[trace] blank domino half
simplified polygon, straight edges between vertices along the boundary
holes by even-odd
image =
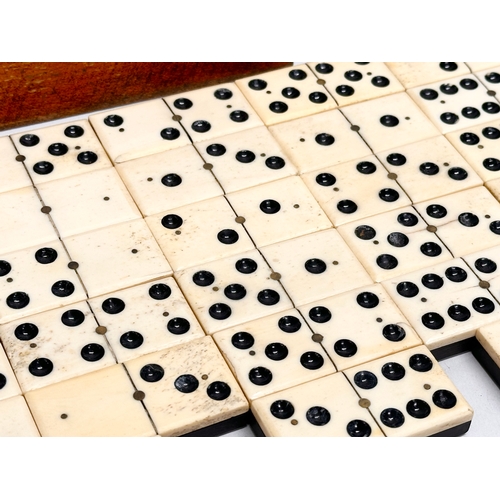
[[[0,436],[143,436],[218,435],[248,424],[265,436],[404,436],[461,435],[468,429],[474,413],[435,359],[470,348],[500,386],[500,127],[496,89],[500,81],[500,63],[353,63],[313,62],[108,110],[59,124],[49,123],[0,137],[0,234]]]

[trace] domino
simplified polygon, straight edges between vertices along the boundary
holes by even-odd
[[[414,208],[410,207],[385,213],[340,226],[338,230],[340,234],[348,244],[374,281],[379,282],[420,268],[424,268],[435,263],[451,259],[452,255],[438,238],[433,227],[427,225]]]
[[[148,101],[121,107],[90,115],[89,120],[113,164],[117,164],[190,144],[189,138],[162,99],[154,99]]]
[[[45,245],[28,248],[0,256],[0,295],[2,299],[0,303],[0,325],[23,317],[84,300],[87,298],[85,291],[73,266],[61,242],[58,240],[50,242]]]
[[[252,250],[245,253],[195,267],[176,272],[174,276],[189,303],[206,333],[210,334],[233,326],[292,308],[293,305],[279,282],[279,277],[274,274],[257,250]]]
[[[229,202],[239,216],[245,219],[244,226],[257,247],[263,246],[324,229],[331,228],[332,224],[303,182],[298,176],[294,176],[226,195]]]
[[[411,326],[384,289],[381,284],[374,284],[353,290],[302,306],[299,309],[332,360],[338,370],[344,370],[371,360],[380,357],[419,345],[421,341]]]
[[[374,153],[401,146],[439,135],[439,131],[427,117],[405,92],[396,94],[365,102],[343,107],[342,112],[359,133]]]
[[[269,130],[296,166],[300,174],[328,167],[366,156],[370,155],[371,151],[357,132],[339,110],[332,110],[271,126]]]
[[[320,204],[322,208],[336,227],[351,221],[411,205],[411,202],[397,180],[397,174],[388,173],[375,156],[371,155],[367,157],[339,165],[304,174],[301,177]]]
[[[151,437],[157,434],[142,403],[143,394],[134,387],[123,365],[114,365],[94,372],[25,393],[26,399],[42,437]]]
[[[122,163],[116,166],[118,173],[137,204],[144,217],[153,215],[185,205],[223,195],[223,191],[214,176],[206,168],[202,159],[192,145],[188,145],[171,150]]]
[[[221,259],[253,249],[254,245],[243,226],[244,219],[236,214],[231,206],[224,197],[220,196],[215,198],[181,207],[145,218],[145,220],[173,270],[177,271],[208,262]]]
[[[254,110],[235,83],[224,83],[226,84],[213,86],[165,97],[165,101],[174,115],[174,119],[181,124],[193,143],[227,135],[263,125],[261,118]]]
[[[439,435],[454,436],[463,434],[470,427],[473,411],[458,390],[448,378],[430,352],[422,345],[353,368],[345,371],[345,374],[387,437],[409,436],[418,437]]]
[[[404,91],[404,88],[385,64],[378,62],[359,63],[343,62],[324,62],[322,63],[308,63],[308,65],[318,78],[324,80],[325,88],[334,96],[340,107],[351,104],[388,95],[399,92]]]
[[[258,127],[240,132],[212,140],[196,142],[196,147],[205,162],[204,168],[210,169],[226,193],[234,192],[265,183],[291,176],[297,173],[296,168],[283,149],[273,137],[266,127]]]
[[[389,68],[396,76],[406,89],[436,82],[449,78],[468,75],[471,71],[466,63],[447,62],[433,63],[419,62],[412,62],[408,63],[400,62],[390,62],[386,63]]]
[[[329,94],[323,86],[324,81],[316,78],[307,65],[303,64],[289,68],[280,69],[263,74],[241,79],[236,81],[237,86],[245,96],[267,126],[336,108],[338,104]]]
[[[426,85],[409,89],[408,93],[432,121],[442,134],[468,127],[470,123],[476,124],[489,122],[497,117],[500,110],[500,104],[481,83],[473,74],[462,77],[454,78],[430,85]]]
[[[139,219],[132,221],[114,225],[70,237],[64,238],[64,243],[76,267],[90,298],[158,278],[172,274],[172,270],[148,228],[144,220]]]
[[[89,123],[88,120],[78,120],[70,124],[63,124],[36,129],[31,133],[19,133],[12,136],[12,140],[24,163],[34,184],[38,186],[46,182],[64,178],[75,175],[92,172],[102,168],[108,168],[112,165],[107,155]]]
[[[383,282],[385,288],[428,348],[439,359],[461,352],[467,339],[474,337],[476,331],[481,325],[495,321],[500,317],[500,309],[497,302],[489,292],[484,282],[478,279],[462,259],[455,259]]]
[[[144,394],[143,402],[159,434],[163,436],[177,436],[198,431],[223,421],[240,416],[248,411],[249,405],[241,390],[211,338],[207,336],[172,348],[139,357],[129,361],[124,364],[136,388]]]
[[[116,224],[140,219],[141,215],[135,203],[114,168],[99,169],[95,172],[82,174],[41,184],[38,189],[45,206],[50,208],[50,213],[60,237],[65,238]]]
[[[362,403],[343,373],[335,373],[315,381],[309,382],[257,399],[251,403],[251,409],[261,430],[265,436],[274,437],[384,437],[379,426]]]
[[[480,69],[473,70],[477,77],[489,91],[489,95],[494,96],[500,87],[498,85],[500,82],[500,66],[496,63],[489,63],[488,68],[484,67]]]
[[[417,203],[451,193],[468,189],[482,185],[482,180],[476,172],[467,162],[443,136],[439,136],[385,151],[378,154],[383,164],[392,176],[396,176],[398,182],[406,192],[413,203]]]
[[[500,303],[500,280],[498,279],[500,276],[500,247],[496,246],[470,254],[463,256],[463,259],[478,278],[479,280],[480,286],[488,290],[494,297]]]
[[[80,302],[67,307],[48,311],[0,326],[0,338],[4,347],[23,393],[37,389],[115,364],[115,359],[105,339],[96,332],[97,324],[86,302]]]
[[[334,228],[322,231],[263,247],[259,249],[275,273],[279,274],[281,283],[296,307],[316,300],[320,300],[363,285],[372,284],[372,280],[366,271],[356,258],[346,243]]]
[[[337,372],[335,368],[322,347],[317,341],[297,310],[292,309],[233,327],[213,334],[213,338],[227,361],[249,401]]]
[[[456,257],[498,245],[500,241],[500,207],[497,201],[484,186],[480,186],[466,191],[455,193],[413,205],[419,213],[433,229],[449,250]]]
[[[500,178],[500,140],[500,120],[480,125],[474,125],[462,130],[446,134],[446,137],[467,161],[475,170],[484,182]]]
[[[170,277],[114,292],[110,295],[100,296],[89,300],[89,304],[99,325],[98,332],[104,335],[119,363],[180,344],[205,335],[195,316],[186,301],[174,279]]]

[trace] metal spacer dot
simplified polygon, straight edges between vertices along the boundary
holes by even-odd
[[[491,288],[490,287],[490,283],[487,281],[482,280],[480,281],[479,282],[479,287],[485,289]]]
[[[350,127],[352,131],[358,132],[360,129],[360,127],[356,125],[353,125]]]
[[[320,334],[315,333],[315,334],[312,335],[311,339],[315,342],[319,343],[323,341],[324,337]]]
[[[396,173],[389,173],[387,176],[388,178],[392,180],[396,180],[398,177]]]
[[[276,272],[272,272],[270,275],[270,277],[272,280],[276,280],[276,281],[281,279],[281,274]]]
[[[135,400],[140,401],[144,400],[145,396],[145,393],[142,391],[138,390],[134,392],[133,397]]]
[[[45,206],[41,208],[41,212],[45,214],[47,214],[51,212],[51,207],[47,206]]]
[[[25,161],[26,159],[27,158],[23,155],[17,155],[15,158],[16,161],[21,162]]]
[[[60,418],[63,419],[67,419],[68,417],[68,415],[64,413],[60,415]]]
[[[172,118],[173,120],[178,122],[182,120],[182,116],[178,115],[174,115]]]
[[[104,326],[98,326],[95,330],[96,333],[102,335],[107,333],[107,328]]]
[[[316,83],[319,85],[325,85],[326,83],[327,82],[323,79],[318,79]]]
[[[235,222],[239,224],[242,224],[246,222],[246,219],[244,217],[240,216],[239,216],[235,218]]]
[[[429,384],[424,384],[424,386],[423,386],[425,390],[429,390],[431,389],[431,385]]]
[[[295,419],[293,419],[290,421],[291,425],[297,425],[298,423],[299,422]]]
[[[369,400],[365,398],[361,398],[358,403],[362,408],[369,408],[371,404],[370,400]]]
[[[205,163],[203,166],[204,169],[207,170],[211,170],[213,169],[213,165],[210,163]]]
[[[428,232],[435,233],[437,232],[437,227],[433,225],[428,225],[426,229]]]
[[[71,269],[76,270],[79,266],[78,262],[74,261],[72,261],[68,263],[68,268]]]
[[[206,380],[208,379],[208,375],[206,374],[204,374],[201,376],[202,380]]]

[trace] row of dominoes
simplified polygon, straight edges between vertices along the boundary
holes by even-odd
[[[309,221],[301,229],[299,224],[297,233],[296,217],[279,219],[275,225],[269,228],[270,221],[278,218],[272,217],[279,212],[280,216],[288,211],[282,210],[282,206],[288,208],[292,215],[302,212],[310,214],[312,205],[317,210],[321,211],[313,197],[310,201],[308,198],[307,190],[304,190],[301,183],[299,189],[303,190],[297,194],[297,178],[291,178],[290,180],[283,178],[295,174],[293,170],[287,171],[285,168],[289,168],[291,163],[287,157],[293,158],[293,161],[298,166],[298,171],[305,174],[310,170],[317,170],[310,175],[311,180],[310,185],[314,185],[315,182],[321,189],[331,186],[331,177],[334,177],[333,171],[337,177],[341,178],[340,169],[321,172],[321,176],[318,170],[323,168],[323,164],[319,163],[303,167],[301,161],[296,159],[294,150],[297,149],[296,144],[305,144],[307,142],[311,143],[313,137],[310,131],[311,123],[299,125],[304,129],[297,135],[297,131],[294,132],[295,136],[292,145],[288,147],[283,146],[287,142],[284,139],[281,144],[286,151],[288,157],[283,153],[283,150],[273,145],[276,151],[279,151],[280,156],[275,154],[270,155],[261,153],[261,158],[267,158],[261,160],[261,170],[255,173],[252,169],[252,174],[247,177],[241,173],[241,168],[228,176],[228,180],[224,180],[224,172],[230,172],[229,166],[217,162],[218,157],[223,158],[229,150],[231,155],[236,157],[237,162],[236,165],[245,167],[252,163],[257,155],[255,155],[252,150],[247,147],[248,141],[258,135],[260,141],[269,144],[271,136],[267,130],[259,128],[251,129],[244,133],[234,133],[226,138],[217,138],[217,143],[212,140],[217,136],[215,135],[203,144],[203,148],[207,151],[203,157],[202,148],[198,147],[198,150],[204,162],[200,162],[199,157],[197,159],[198,164],[194,168],[199,174],[205,175],[201,181],[199,177],[191,182],[186,182],[186,179],[191,179],[186,170],[182,170],[182,175],[169,171],[168,174],[162,164],[161,168],[157,167],[155,171],[152,170],[159,164],[155,162],[163,161],[158,156],[164,153],[158,153],[156,145],[151,145],[148,137],[146,140],[147,147],[144,147],[143,141],[145,137],[144,129],[152,125],[152,121],[154,122],[155,112],[159,112],[157,108],[154,113],[152,108],[147,116],[148,120],[144,121],[146,104],[137,105],[138,106],[123,108],[120,114],[105,114],[103,122],[106,128],[102,125],[96,116],[93,122],[92,117],[91,121],[99,135],[99,126],[104,130],[99,136],[116,167],[136,201],[143,215],[157,215],[156,223],[159,229],[161,224],[164,227],[159,230],[171,235],[175,229],[176,236],[183,234],[188,237],[179,241],[177,253],[182,254],[184,252],[184,247],[187,247],[191,241],[195,240],[197,231],[190,228],[189,224],[185,225],[185,221],[193,220],[192,228],[206,227],[210,225],[211,214],[222,213],[230,208],[234,211],[229,210],[228,224],[223,224],[226,231],[220,238],[234,239],[234,234],[228,234],[232,232],[237,234],[237,240],[241,240],[238,234],[238,225],[234,229],[228,227],[230,218],[234,219],[236,215],[242,213],[246,216],[238,215],[236,224],[243,224],[260,250],[261,255],[257,252],[252,255],[240,255],[236,262],[243,259],[248,261],[259,262],[259,269],[268,269],[267,273],[262,274],[261,280],[269,280],[272,275],[275,275],[274,280],[281,274],[280,278],[284,284],[295,305],[306,304],[312,300],[327,298],[327,295],[332,295],[332,293],[340,293],[353,288],[353,285],[346,284],[350,280],[345,276],[343,284],[333,292],[331,290],[323,296],[314,294],[317,287],[318,279],[316,284],[312,282],[307,289],[313,296],[303,292],[302,286],[296,286],[297,291],[292,293],[294,279],[289,277],[287,271],[293,267],[289,262],[288,266],[283,263],[283,270],[280,269],[281,273],[271,272],[272,270],[266,267],[266,262],[262,261],[262,265],[258,259],[262,259],[262,253],[268,262],[279,262],[280,258],[284,258],[285,261],[295,254],[296,249],[303,247],[304,255],[308,255],[311,247],[318,248],[317,242],[321,240],[327,243],[326,248],[334,242],[338,257],[339,253],[342,257],[340,263],[345,264],[347,262],[356,268],[356,272],[360,273],[356,276],[350,278],[356,287],[362,284],[358,280],[362,272],[367,277],[366,273],[348,253],[348,247],[341,252],[337,249],[346,243],[340,243],[341,239],[335,234],[335,230],[322,231],[308,237],[306,234],[331,227],[330,221],[325,217],[324,220],[328,221],[326,225],[314,225]],[[19,145],[15,145],[24,156],[27,165],[34,164],[31,170],[28,167],[34,182],[37,185],[38,191],[43,198],[45,189],[45,196],[50,198],[50,187],[54,193],[49,205],[57,208],[51,212],[54,217],[55,223],[62,238],[61,229],[65,237],[82,231],[82,238],[88,239],[88,233],[83,233],[90,230],[89,226],[82,228],[75,227],[75,220],[66,222],[64,220],[67,210],[64,210],[64,206],[74,202],[75,187],[77,184],[79,187],[84,175],[77,175],[68,183],[60,183],[55,188],[56,178],[52,177],[52,181],[47,183],[45,188],[42,181],[38,184],[37,179],[41,178],[50,180],[52,174],[57,172],[61,179],[66,175],[61,172],[68,171],[66,168],[61,168],[62,165],[54,164],[56,162],[48,162],[39,157],[35,158],[37,155],[27,158],[28,151],[35,151],[41,141],[44,149],[48,149],[51,156],[63,158],[66,153],[59,154],[62,149],[61,145],[66,147],[64,143],[58,142],[60,139],[54,139],[49,136],[47,138],[43,137],[40,142],[40,136],[35,134],[24,134],[17,138],[25,149],[22,149]],[[204,288],[215,283],[214,282],[199,285],[195,282],[195,286],[200,288],[193,288],[198,291],[193,294],[200,296],[199,289],[209,292],[204,294],[208,299],[205,298],[200,299],[202,304],[200,309],[197,298],[188,298],[204,327],[211,334],[221,327],[213,328],[207,325],[211,322],[220,326],[222,317],[227,316],[228,310],[221,307],[224,304],[215,301],[212,305],[219,306],[210,313],[211,307],[208,307],[205,302],[207,299],[211,303],[217,299],[217,292],[222,293],[223,290],[225,297],[230,299],[231,305],[240,304],[241,297],[237,297],[243,293],[247,293],[248,286],[229,282],[228,286],[218,286],[220,283],[225,283],[226,273],[230,272],[231,267],[221,261],[220,264],[214,263],[199,269],[186,270],[185,268],[199,263],[196,260],[196,255],[189,255],[182,263],[182,258],[179,264],[177,261],[174,268],[177,271],[176,277],[182,285],[183,280],[186,288],[193,287],[192,281],[195,274],[202,276],[202,272],[214,277],[214,274],[208,269],[217,269],[215,275],[217,275],[216,287]],[[237,310],[241,306],[229,308],[230,310],[231,321],[236,324],[257,318],[263,314],[265,315],[277,311],[283,311],[292,305],[292,302],[287,302],[287,300],[277,300],[280,302],[279,307],[277,308],[272,307],[276,305],[276,295],[279,295],[276,291],[266,287],[259,290],[265,292],[258,304],[261,310],[267,310],[265,313],[257,313],[257,316],[252,316],[253,313],[250,310],[254,308],[248,306],[245,302],[241,309],[249,309],[249,311],[245,311],[245,315],[240,316]],[[337,120],[335,131],[344,127],[347,132],[348,129],[351,137],[357,137],[356,153],[347,153],[353,155],[353,158],[359,158],[371,150],[363,150],[361,146],[365,147],[363,141],[359,141],[358,130],[351,131],[350,128],[345,128],[347,123],[337,111],[335,115],[329,112],[321,113],[309,118],[320,118],[325,120],[324,124],[331,124],[332,120]],[[102,158],[104,155],[95,153],[84,146],[82,147],[79,143],[72,158],[72,165],[77,167],[72,173],[70,168],[71,175],[80,173],[82,165],[95,165],[97,162],[97,158]],[[177,190],[177,200],[173,202],[173,206],[157,208],[162,205],[156,204],[156,200],[162,196],[151,196],[152,190],[149,186],[155,186],[155,189],[158,189],[161,178],[162,189],[181,186],[186,189]],[[118,223],[111,216],[108,221],[96,210],[97,216],[93,218],[99,221],[98,224],[106,225],[89,247],[98,248],[100,245],[96,242],[104,240],[107,233],[117,226],[112,226]],[[332,144],[339,144],[339,135],[336,132],[334,136],[324,131],[319,134],[314,132],[314,142],[317,148],[325,150],[325,146],[331,146]],[[177,165],[183,158],[188,158],[184,168],[190,168],[189,166],[195,162],[195,160],[189,161],[189,155],[194,153],[194,149],[190,146],[184,147],[179,146],[179,149],[173,150],[172,153],[178,153],[176,160],[169,160],[170,164]],[[100,279],[99,285],[92,289],[90,295],[92,297],[103,293],[111,292],[117,288],[131,285],[130,282],[120,282],[120,284],[114,284],[110,289],[105,288],[110,284],[102,285],[108,281],[106,278],[98,277]],[[168,141],[176,140],[175,135],[181,136],[178,126],[176,129],[175,123],[166,123],[172,126],[162,128],[162,134],[160,134],[164,145]],[[92,177],[94,182],[94,189],[96,185],[106,187],[108,190],[112,184],[109,177],[116,174],[111,174],[112,170],[107,170],[102,165],[99,168],[103,168],[102,179],[97,179],[97,174],[91,174],[96,177]],[[311,270],[306,269],[309,275],[317,276],[325,272],[320,270],[326,261],[318,258],[307,259]],[[193,108],[193,100],[188,98],[181,98],[178,96],[171,99],[170,105],[180,110],[190,109]],[[324,156],[324,168],[326,170],[328,165],[345,162],[347,157],[338,154],[338,150],[335,150],[333,155],[330,153]],[[220,254],[218,249],[214,253],[210,247],[204,249],[200,264],[212,262],[225,256]],[[211,126],[218,121],[203,120],[209,124],[198,124],[192,128],[189,135],[197,135],[193,133],[206,134],[211,129],[216,129]],[[81,138],[81,130],[84,130],[86,126],[76,125],[64,128],[64,133],[68,138]],[[295,201],[300,201],[292,204],[289,197],[282,203],[269,196],[274,194],[281,194],[283,191],[291,191],[295,195]],[[99,200],[110,201],[110,199],[116,199],[116,197],[126,196],[126,192],[123,189],[112,191],[113,196],[104,196],[100,192],[94,197]],[[158,237],[159,232],[153,231],[170,262],[172,258],[164,248],[175,248],[175,238],[166,238],[167,244],[161,245],[161,237]],[[195,197],[194,201],[198,201],[196,196],[199,196],[204,201],[205,198],[213,198],[208,202],[199,203],[199,206],[196,205],[184,206],[188,192],[189,195],[193,192]],[[223,102],[233,98],[236,90],[225,89],[216,95],[217,100]],[[272,184],[263,184],[270,194],[268,197],[265,192],[262,193],[259,191],[262,187],[256,186],[256,189],[246,192],[246,189],[256,184],[267,183],[272,180],[278,178],[280,181]],[[374,158],[366,158],[363,162],[357,161],[351,166],[352,171],[354,166],[358,167],[360,163],[364,163],[361,169],[367,167],[367,171],[373,168],[369,163],[373,165],[377,160]],[[234,123],[248,122],[248,117],[243,120],[244,114],[251,114],[238,109],[231,119]],[[256,210],[256,213],[262,218],[255,217],[255,223],[252,219],[254,213],[250,205],[255,199],[259,200],[259,206],[266,202],[264,207],[260,206],[260,212]],[[213,182],[214,177],[210,177],[210,169],[217,179],[218,182],[223,187],[226,198],[231,204],[230,207],[222,196],[216,197],[222,193],[216,189],[220,189],[215,182]],[[251,79],[248,83],[251,81],[253,86],[262,86],[264,81],[265,87],[254,90],[263,90],[272,86],[267,87],[269,82],[261,79]],[[482,183],[474,178],[472,168],[469,171],[470,174],[465,177],[473,178],[473,182],[465,185],[459,189],[464,189]],[[174,116],[173,122],[188,123],[194,115],[190,117],[189,114],[182,117],[178,115]],[[339,260],[328,260],[328,268],[343,269],[345,273],[345,266],[339,266]],[[300,72],[306,73],[306,69],[297,69],[293,71],[297,81],[304,80]],[[276,177],[262,177],[260,172],[279,172],[280,175]],[[95,207],[89,203],[87,198],[83,206],[87,208],[87,212],[92,215]],[[387,334],[396,338],[398,336],[398,330],[394,322],[390,332]],[[402,165],[397,163],[401,162],[402,153],[391,153],[386,156],[399,156],[394,164],[399,167]],[[115,136],[122,137],[116,142],[116,139],[109,139],[105,137],[109,130],[112,130]],[[140,151],[140,155],[146,154],[147,157],[134,160],[134,156]],[[119,214],[124,214],[126,218],[127,211],[120,207],[118,210],[114,211]],[[287,87],[290,99],[296,99],[298,96],[293,97],[294,91]],[[312,152],[303,150],[301,154],[306,159]],[[58,205],[58,195],[64,198],[65,194],[68,198]],[[370,229],[367,230],[363,227],[362,229],[366,235],[371,231],[374,231],[373,227],[367,225]],[[203,89],[203,91],[208,96],[213,93],[213,89]],[[88,292],[91,287],[87,283],[91,283],[91,281],[86,281],[86,277],[83,278]],[[254,150],[260,151],[269,151],[261,147],[253,146]],[[454,173],[453,175],[458,178],[464,175],[458,169],[458,173]],[[158,108],[158,101],[147,103],[148,107],[154,104]],[[179,210],[175,210],[176,213],[171,213],[173,208],[181,208],[181,215],[179,215]],[[75,251],[81,245],[82,239],[74,246]],[[115,257],[110,254],[110,258],[107,261],[108,266]],[[326,293],[327,280],[323,279],[323,285]],[[404,189],[409,190],[412,182],[407,183]],[[231,322],[224,322],[224,328],[231,326]],[[139,253],[137,248],[127,249],[132,252],[135,250],[135,254]],[[127,264],[122,262],[115,267],[120,268]],[[285,115],[289,121],[294,115],[291,114]],[[158,215],[158,210],[169,210],[167,214],[164,211]],[[231,252],[234,254],[241,251],[239,246],[237,251],[233,250]],[[293,124],[293,121],[284,124],[285,127]],[[132,118],[142,116],[142,121]],[[452,175],[448,174],[448,178],[455,181]],[[344,150],[348,151],[352,148],[352,144]],[[338,185],[335,186],[334,191],[337,192],[339,190]],[[83,269],[79,267],[79,271],[83,277]],[[288,112],[288,107],[286,111],[278,111],[279,114]],[[221,232],[220,228],[216,231],[218,237]],[[360,218],[367,215],[361,211]],[[392,193],[387,193],[387,198],[391,198]],[[325,307],[314,304],[314,308]],[[164,113],[165,107],[163,104],[161,113]],[[349,213],[349,207],[342,213]],[[405,270],[398,269],[398,273],[405,272]],[[312,191],[323,207],[318,196]],[[314,97],[320,100],[324,99],[320,96]],[[243,211],[238,210],[238,202]],[[416,198],[409,196],[414,203]],[[488,215],[491,218],[489,213],[483,214],[481,211],[480,215]],[[24,145],[22,141],[26,143],[32,142],[32,144]],[[307,210],[299,210],[301,208],[309,207]],[[274,137],[278,137],[277,132],[273,133]],[[80,266],[82,259],[77,258]],[[344,120],[343,126],[338,120]],[[357,172],[366,175],[357,168]],[[207,189],[209,184],[215,187]],[[485,246],[491,246],[493,243],[487,243]],[[276,271],[276,266],[272,264],[272,268]],[[297,296],[295,294],[302,294],[303,298]],[[324,205],[331,205],[331,200]],[[271,109],[273,116],[277,113]],[[51,146],[58,145],[50,151]],[[259,80],[260,83],[255,83],[253,80]],[[134,161],[137,161],[137,165],[132,165]],[[383,167],[379,168],[379,171],[384,171]],[[149,208],[146,205],[150,202],[151,206]],[[162,118],[163,124],[165,124],[165,118]],[[116,150],[113,149],[116,145],[119,148]],[[406,150],[406,156],[411,156]],[[144,193],[141,198],[141,188]],[[247,205],[247,211],[245,211],[245,202]],[[219,243],[225,243],[219,238]],[[446,255],[451,260],[451,254]],[[219,278],[221,271],[223,279]],[[245,190],[238,194],[238,190]],[[219,244],[218,248],[225,248]],[[287,295],[282,292],[281,297]],[[252,103],[257,110],[258,106]],[[136,191],[133,190],[142,184]],[[396,236],[401,239],[400,233]],[[364,130],[366,127],[363,125],[361,128]],[[469,252],[465,250],[462,255]],[[133,113],[131,115],[126,115],[129,112]],[[45,198],[43,203],[46,208]],[[280,106],[274,106],[277,110]],[[316,108],[316,112],[322,109]],[[212,160],[209,164],[206,160]],[[199,194],[196,194],[196,186]],[[435,194],[443,194],[443,191]],[[181,225],[179,225],[179,219],[181,219]],[[66,247],[69,247],[65,239]],[[226,104],[225,107],[233,106]],[[347,356],[339,357],[338,360]],[[397,176],[399,181],[399,170]],[[263,219],[261,213],[265,214]],[[315,104],[321,103],[312,101]],[[193,123],[201,120],[194,120]],[[171,192],[175,191],[171,189],[168,190]],[[375,210],[384,211],[378,208]],[[275,283],[275,286],[278,287],[278,283]],[[309,318],[312,319],[309,311]],[[322,339],[323,335],[318,334]],[[379,353],[376,356],[384,355]],[[268,89],[266,92],[272,93]],[[245,107],[243,105],[235,107]],[[298,236],[303,236],[301,240]],[[97,259],[102,262],[102,258]],[[291,284],[287,285],[287,280]],[[368,293],[365,289],[363,293]],[[230,193],[235,192],[234,196]],[[190,197],[189,202],[193,201]],[[149,279],[154,278],[150,275]],[[314,175],[314,184],[312,175]],[[373,150],[372,144],[369,143]],[[79,150],[86,149],[82,152]],[[409,201],[404,204],[408,205]],[[183,225],[181,230],[178,229]],[[384,277],[376,280],[379,281]],[[267,125],[269,123],[264,120]],[[139,140],[140,145],[137,146]],[[391,178],[393,182],[395,178]],[[253,244],[249,248],[253,248]],[[70,249],[71,256],[73,254]],[[62,129],[59,132],[61,135]],[[134,144],[134,139],[137,139]],[[178,206],[179,203],[183,206]],[[62,207],[58,210],[57,207]],[[210,214],[207,218],[207,213]],[[206,319],[203,316],[205,313]],[[319,139],[316,138],[321,135]],[[353,182],[355,185],[357,181]],[[277,203],[279,207],[277,210]],[[227,248],[229,245],[225,244]],[[316,262],[309,262],[311,260]],[[156,124],[153,125],[157,128]],[[361,252],[362,255],[365,251]],[[329,254],[328,258],[331,259]],[[326,275],[321,276],[324,278]],[[392,191],[388,189],[386,191]],[[393,245],[395,247],[399,245]],[[333,266],[329,262],[333,263]]]

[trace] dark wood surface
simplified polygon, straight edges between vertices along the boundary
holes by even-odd
[[[292,63],[250,63],[157,63],[153,62],[125,63],[60,63],[56,63],[0,63],[0,130],[35,124],[69,116],[91,112],[195,89],[277,69]]]

